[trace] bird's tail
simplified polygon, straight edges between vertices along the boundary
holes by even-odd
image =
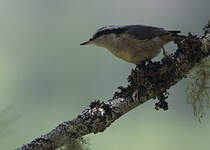
[[[186,38],[186,36],[184,35],[180,35],[178,34],[182,32],[181,31],[176,30],[172,31],[167,31],[169,32],[173,35],[171,36],[178,40],[182,40]]]

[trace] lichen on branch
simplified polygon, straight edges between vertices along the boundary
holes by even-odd
[[[203,59],[201,63],[197,64],[191,71],[191,72],[188,76],[188,90],[187,88],[188,97],[187,99],[188,103],[192,105],[194,113],[194,116],[198,117],[198,118],[201,123],[201,119],[206,115],[206,112],[207,108],[210,108],[210,101],[209,103],[210,97],[210,58],[205,58],[207,59]]]
[[[129,85],[126,87],[119,87],[120,91],[115,93],[114,98],[125,97],[132,97],[134,92],[137,97],[146,97],[147,100],[151,98],[160,100],[154,105],[157,110],[159,109],[168,110],[168,104],[166,100],[169,94],[167,90],[173,85],[183,78],[186,78],[189,71],[205,57],[209,56],[209,52],[204,52],[201,47],[202,47],[201,39],[191,34],[189,34],[184,41],[176,41],[178,48],[175,53],[163,58],[161,61],[155,62],[143,63],[132,70],[131,74],[128,78]]]

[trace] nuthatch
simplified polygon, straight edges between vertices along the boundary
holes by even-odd
[[[95,45],[107,48],[108,50],[116,56],[128,62],[136,64],[140,64],[144,61],[147,61],[151,59],[159,54],[162,47],[164,55],[166,55],[166,53],[163,46],[171,41],[173,41],[177,39],[183,38],[186,36],[179,35],[177,34],[181,32],[176,30],[174,31],[169,31],[162,28],[142,25],[128,25],[126,26],[105,26],[97,30],[95,34],[87,41],[80,44],[81,45],[95,44]]]

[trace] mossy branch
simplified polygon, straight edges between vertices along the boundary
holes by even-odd
[[[196,36],[190,34],[182,41],[176,41],[177,47],[178,47],[175,53],[168,56],[164,58],[159,62],[155,62],[143,63],[135,68],[131,73],[128,78],[129,85],[126,87],[119,87],[120,91],[116,92],[112,98],[106,102],[100,101],[95,101],[90,104],[90,106],[74,119],[69,121],[63,122],[50,132],[37,138],[31,142],[25,145],[17,150],[54,150],[62,147],[69,144],[70,142],[78,139],[88,134],[102,132],[108,127],[116,120],[123,115],[143,103],[151,99],[156,99],[160,100],[155,104],[155,109],[161,109],[168,110],[168,103],[164,100],[166,100],[169,94],[167,90],[178,82],[183,78],[185,78],[194,67],[210,55],[210,24],[206,26],[205,35],[203,38],[199,38]]]

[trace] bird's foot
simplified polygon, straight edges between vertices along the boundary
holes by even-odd
[[[146,66],[146,62],[148,61],[142,61],[138,64],[136,64],[136,68],[134,69],[141,69],[145,67]]]
[[[169,57],[169,54],[168,53],[162,45],[163,53],[164,57],[167,58]]]
[[[164,49],[163,54],[165,58],[168,58],[169,56],[168,51],[167,53]]]
[[[143,69],[144,70],[148,64],[152,62],[151,59],[152,58],[149,58],[145,60],[140,62],[141,63],[137,64],[135,69],[142,70]]]

